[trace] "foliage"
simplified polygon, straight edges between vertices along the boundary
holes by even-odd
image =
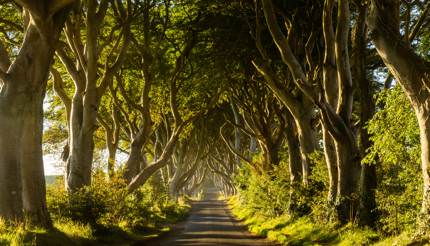
[[[360,229],[349,224],[341,228],[337,228],[331,224],[327,224],[317,223],[315,220],[308,216],[297,218],[292,217],[287,215],[283,215],[278,217],[271,217],[266,215],[260,211],[253,211],[248,207],[244,206],[238,196],[230,198],[230,204],[236,217],[244,220],[244,222],[252,232],[263,236],[267,236],[270,240],[279,242],[285,245],[361,245],[367,245],[377,240],[379,236],[374,232],[368,229]]]
[[[339,245],[363,245],[380,240],[377,245],[405,245],[411,243],[416,216],[420,209],[422,194],[422,181],[420,177],[420,149],[418,125],[410,103],[398,85],[391,89],[383,91],[378,95],[378,109],[373,119],[368,122],[367,127],[374,145],[368,150],[362,165],[377,165],[377,173],[379,182],[376,196],[380,218],[377,225],[378,232],[366,229],[359,229],[354,225],[349,225],[339,228],[329,223],[323,227],[318,224],[327,223],[327,212],[325,198],[328,186],[327,173],[324,157],[320,151],[312,155],[313,169],[310,185],[307,189],[300,190],[294,189],[303,214],[309,215],[298,217],[294,214],[288,213],[290,205],[288,163],[283,161],[275,168],[271,174],[258,174],[254,172],[247,166],[242,167],[235,179],[239,194],[231,200],[234,212],[240,219],[244,219],[250,230],[261,235],[267,236],[271,239],[290,245],[334,244]],[[283,160],[288,159],[284,152],[280,152]],[[254,161],[260,157],[256,156]],[[392,236],[384,239],[388,235]]]
[[[248,208],[253,211],[258,211],[267,216],[276,217],[290,212],[291,201],[290,192],[291,187],[288,169],[288,162],[282,160],[279,165],[274,167],[273,171],[269,174],[260,174],[255,172],[248,166],[244,166],[240,169],[238,174],[235,178],[235,183],[238,190],[239,196],[243,206]],[[310,214],[313,210],[315,216],[324,217],[320,211],[326,211],[320,208],[326,205],[324,203],[326,193],[327,181],[325,180],[326,170],[325,164],[322,158],[322,153],[318,152],[313,155],[313,175],[311,180],[309,180],[309,185],[305,187],[294,187],[294,197],[295,207],[294,211],[295,215]],[[282,159],[286,160],[288,156],[283,156]]]
[[[381,214],[381,219],[379,223],[379,227],[383,232],[391,234],[396,234],[414,225],[417,214],[420,208],[422,196],[422,181],[420,177],[420,155],[419,132],[418,125],[410,104],[400,87],[397,86],[392,89],[381,92],[378,96],[378,104],[382,106],[368,124],[368,129],[372,136],[373,145],[369,150],[364,162],[367,165],[377,165],[379,185],[376,194],[378,209]]]
[[[131,1],[135,8],[131,22],[132,41],[123,64],[109,86],[110,94],[101,97],[93,116],[112,123],[111,109],[118,110],[119,143],[117,152],[125,156],[145,117],[142,109],[148,106],[153,133],[149,134],[142,149],[145,161],[156,160],[173,127],[170,93],[177,89],[176,104],[183,121],[201,115],[182,130],[179,142],[185,143],[204,127],[205,138],[212,140],[207,155],[216,155],[220,159],[232,154],[218,147],[219,129],[226,119],[232,121],[230,106],[239,107],[237,124],[244,128],[242,135],[249,135],[258,117],[257,106],[261,106],[261,119],[268,123],[263,130],[269,132],[279,126],[284,117],[283,113],[275,117],[271,107],[280,104],[255,70],[251,63],[262,59],[255,46],[254,27],[262,13],[253,12],[260,7],[246,1],[164,1]],[[260,173],[245,165],[239,168],[235,181],[239,195],[233,199],[234,212],[241,218],[245,218],[252,231],[291,245],[324,244],[357,245],[371,243],[382,237],[392,237],[381,241],[381,245],[407,244],[422,200],[419,133],[416,118],[409,102],[399,86],[381,92],[378,96],[376,113],[367,125],[372,144],[363,161],[363,165],[377,165],[378,186],[376,196],[380,218],[377,224],[378,234],[367,229],[357,229],[354,224],[338,228],[330,224],[323,226],[317,225],[328,221],[326,199],[328,184],[328,176],[323,155],[319,149],[312,157],[312,176],[307,187],[291,186],[285,147],[278,152],[281,162],[268,173]],[[166,185],[154,178],[130,195],[120,172],[109,178],[102,170],[96,169],[92,177],[92,184],[74,193],[67,193],[61,180],[53,185],[48,185],[47,202],[56,231],[52,232],[16,225],[14,229],[0,220],[0,244],[19,245],[52,237],[57,241],[74,239],[78,240],[96,240],[99,233],[150,231],[183,217],[189,209],[185,204],[169,200]],[[322,64],[322,52],[308,52],[310,21],[321,17],[321,2],[311,4],[312,8],[298,8],[305,2],[296,0],[291,2],[275,3],[278,17],[295,16],[305,17],[287,21],[281,31],[288,31],[291,43],[306,43],[306,50],[299,47],[292,47],[298,59],[314,59],[315,64]],[[44,109],[44,154],[60,153],[70,136],[64,106],[53,90],[51,81],[48,85]],[[17,55],[23,36],[24,23],[20,23],[22,8],[10,1],[0,3],[0,41],[14,60]],[[114,56],[110,53],[123,44],[114,42],[123,32],[120,27],[124,20],[119,20],[111,4],[108,8],[98,36],[98,76],[102,76],[107,67],[102,65]],[[262,18],[262,44],[280,87],[286,86],[286,91],[294,96],[300,96],[291,79]],[[97,125],[93,136],[95,144],[93,167],[105,162],[105,129]],[[430,35],[423,29],[411,45],[419,55],[429,60]],[[52,64],[61,74],[66,95],[72,97],[75,86],[58,57]],[[378,59],[367,59],[366,73],[379,80],[386,75],[386,68],[382,67]],[[358,100],[354,100],[353,122],[359,122],[363,105],[358,106]],[[83,43],[87,40],[83,19],[76,20]],[[150,82],[149,105],[144,105],[143,87]],[[247,156],[248,142],[242,139],[236,147]],[[85,63],[77,50],[66,48],[66,53]],[[315,39],[315,50],[322,51],[321,29]],[[263,163],[264,157],[261,152],[253,156],[252,162]],[[62,35],[60,45],[72,44],[69,36]],[[232,130],[227,140],[234,142],[236,126],[229,126]],[[216,98],[218,108],[207,110],[209,103]],[[373,46],[368,44],[369,58],[375,57]],[[354,6],[351,17],[355,18],[359,6]],[[420,10],[414,9],[411,16],[415,18]],[[262,143],[262,134],[258,133],[255,137]],[[69,18],[67,30],[75,22]],[[87,45],[82,43],[83,53],[87,53]],[[284,137],[282,132],[273,132],[277,136]],[[319,80],[319,73],[315,73],[315,81]],[[266,150],[261,143],[259,151]],[[423,0],[409,4],[415,5]],[[87,9],[77,10],[84,13]]]
[[[168,199],[167,193],[159,190],[155,191],[154,184],[148,183],[132,194],[128,194],[125,183],[121,176],[120,171],[116,176],[112,177],[108,180],[106,176],[103,172],[99,171],[94,174],[92,184],[72,194],[67,194],[61,181],[48,187],[47,202],[52,215],[55,220],[70,219],[82,223],[91,225],[93,229],[101,229],[114,226],[132,230],[158,226],[164,222],[181,218],[187,211],[187,207],[183,204],[174,203]]]
[[[273,177],[267,174],[256,174],[249,166],[245,166],[240,169],[238,174],[235,179],[236,187],[238,187],[241,200],[245,206],[252,210],[260,210],[268,216],[278,216],[289,207],[289,196],[288,192],[289,182],[289,176],[284,174],[287,172],[273,172],[276,173]],[[285,163],[281,163],[279,168],[285,167]]]
[[[90,227],[70,220],[66,220],[56,221],[54,224],[55,229],[49,230],[38,228],[26,228],[23,224],[13,225],[8,225],[2,220],[0,220],[0,245],[10,245],[14,246],[31,245],[42,245],[46,246],[55,245],[89,245],[90,242],[94,240]]]
[[[184,217],[189,210],[189,206],[182,202],[173,202],[168,199],[166,191],[161,184],[152,180],[132,194],[128,194],[125,183],[120,172],[116,175],[108,179],[106,174],[99,170],[94,173],[93,177],[92,184],[72,194],[68,194],[64,187],[64,183],[62,179],[58,179],[55,183],[47,187],[47,200],[48,208],[54,221],[55,228],[64,233],[66,237],[76,240],[81,240],[98,241],[102,240],[115,241],[124,241],[142,240],[142,234],[151,234],[156,233],[163,228],[165,223],[172,223]]]
[[[89,223],[93,225],[102,224],[118,224],[125,206],[125,198],[127,194],[125,183],[121,178],[115,177],[108,181],[104,173],[98,171],[93,177],[93,181],[91,185],[71,194],[67,194],[61,181],[48,187],[47,203],[52,214],[55,219],[66,218],[85,223]]]

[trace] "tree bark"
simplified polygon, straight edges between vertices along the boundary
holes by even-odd
[[[300,92],[300,97],[294,97],[280,86],[275,74],[269,67],[267,62],[260,66],[255,63],[253,64],[259,72],[264,76],[266,84],[272,91],[283,105],[288,108],[294,118],[297,129],[300,146],[302,171],[302,181],[306,186],[311,172],[310,163],[310,156],[316,149],[316,135],[314,130],[312,127],[312,119],[313,103]]]
[[[338,140],[335,144],[338,163],[338,182],[336,202],[336,219],[342,223],[345,223],[349,221],[354,221],[356,214],[358,210],[359,200],[359,194],[358,192],[360,176],[361,171],[360,164],[361,159],[358,151],[352,151],[356,148],[353,146],[348,146],[348,143],[344,142],[338,142]]]
[[[324,4],[323,19],[323,24],[324,48],[323,78],[324,97],[331,107],[337,108],[338,100],[338,82],[336,78],[336,59],[334,51],[335,51],[335,35],[333,25],[333,17],[334,0],[326,0]],[[323,144],[324,148],[324,154],[328,172],[329,182],[329,190],[327,200],[329,208],[334,206],[336,201],[338,181],[338,176],[336,151],[334,138],[330,135],[329,130],[322,121]],[[332,211],[328,210],[329,217]]]
[[[126,163],[126,169],[124,174],[124,178],[129,182],[139,173],[141,164],[143,161],[142,152],[142,148],[143,144],[139,144],[136,139],[132,140],[130,152],[129,156]]]
[[[85,2],[85,17],[79,8],[72,17],[75,21],[69,21],[66,30],[67,38],[74,42],[69,42],[70,49],[75,56],[77,62],[73,61],[62,49],[57,50],[57,53],[75,83],[75,92],[72,102],[69,137],[70,145],[70,155],[68,161],[69,173],[67,178],[68,188],[70,192],[74,192],[83,187],[91,184],[91,176],[94,146],[94,133],[97,127],[97,120],[99,105],[101,99],[125,59],[127,49],[131,39],[130,26],[131,10],[132,6],[131,1],[127,1],[127,11],[124,9],[123,2],[119,1],[114,5],[115,11],[119,14],[123,21],[121,24],[121,34],[116,38],[118,43],[122,41],[121,45],[114,45],[105,61],[103,74],[99,75],[99,61],[101,49],[98,41],[100,29],[106,16],[110,1],[106,0],[97,1],[93,0]],[[86,35],[84,45],[81,36],[81,18],[85,18]],[[110,62],[113,58],[115,62]]]
[[[173,132],[171,136],[166,144],[160,157],[152,163],[138,173],[131,181],[128,186],[128,190],[130,193],[136,190],[142,185],[158,170],[166,166],[174,150],[178,140],[180,134],[187,123],[182,122]]]
[[[97,110],[99,102],[95,96],[95,89],[91,90],[86,90],[85,98],[81,93],[77,92],[72,100],[70,139],[70,155],[68,161],[68,165],[70,168],[68,176],[68,185],[69,191],[74,192],[91,183],[91,174],[93,157],[94,145],[93,135],[96,128]]]
[[[241,151],[241,132],[239,128],[237,127],[235,127],[234,134],[235,138],[234,139],[234,146],[237,151],[238,149],[240,153]],[[240,114],[239,114],[235,104],[231,103],[231,107],[234,118],[234,121],[236,125],[237,125],[241,124]],[[239,156],[235,156],[235,160],[237,165],[241,165]]]
[[[372,85],[371,81],[367,79],[367,75],[365,66],[366,64],[367,29],[366,24],[367,6],[360,5],[356,7],[358,11],[355,24],[352,35],[352,59],[353,64],[352,69],[353,76],[358,85],[359,98],[360,104],[360,128],[359,132],[360,140],[360,151],[362,156],[365,156],[368,148],[372,146],[369,133],[366,128],[366,124],[372,117],[374,113],[375,107],[372,97]],[[359,224],[366,225],[373,227],[378,220],[377,206],[375,196],[375,192],[377,185],[376,165],[363,164],[361,168],[360,193],[360,207],[358,213]]]
[[[335,143],[332,137],[324,125],[323,125],[322,129],[323,135],[323,140],[324,154],[328,172],[329,184],[329,192],[328,190],[327,200],[329,207],[333,207],[336,201],[338,181],[338,176],[337,159],[336,152]],[[328,210],[329,214],[332,212]]]
[[[112,106],[111,113],[110,119],[111,117],[112,124],[111,124],[100,116],[98,118],[99,123],[102,125],[105,131],[105,135],[106,147],[108,151],[107,169],[109,177],[113,177],[115,172],[116,156],[119,143],[120,125],[118,111],[113,104]],[[114,97],[117,95],[111,95]]]
[[[18,108],[20,103],[22,105],[22,96],[19,98],[15,95],[6,96],[3,92],[0,99],[0,171],[0,216],[10,221],[22,221],[23,217],[22,187],[21,178],[21,166],[19,159],[20,138],[22,121],[18,116],[22,110]]]
[[[423,197],[419,220],[419,224],[421,231],[428,234],[430,227],[430,115],[429,100],[425,106],[421,105],[420,109],[416,109],[416,112],[420,129],[421,156],[422,165],[423,181]]]
[[[378,52],[387,67],[399,83],[409,99],[417,117],[420,131],[421,155],[423,186],[423,197],[421,210],[419,220],[419,227],[424,234],[428,234],[430,227],[430,122],[430,76],[430,64],[422,58],[417,55],[407,42],[406,43],[400,34],[400,2],[397,0],[372,0],[371,7],[368,19],[368,24],[371,32],[370,36],[373,41]]]
[[[289,207],[288,209],[290,214],[293,214],[297,212],[297,204],[298,196],[296,195],[298,190],[300,190],[301,186],[301,182],[303,171],[301,163],[302,163],[302,159],[298,137],[297,131],[295,125],[294,120],[291,114],[287,111],[287,117],[286,118],[288,126],[286,127],[285,132],[288,149],[288,157],[290,177],[290,196]]]
[[[360,158],[357,143],[351,125],[352,104],[353,98],[352,81],[349,62],[348,47],[349,23],[349,4],[347,0],[338,0],[338,7],[337,26],[335,36],[335,44],[334,49],[330,53],[335,55],[337,74],[337,82],[339,86],[338,99],[336,111],[333,107],[321,94],[321,92],[310,82],[303,69],[301,64],[292,52],[288,41],[278,24],[273,4],[271,0],[262,0],[262,3],[266,21],[273,40],[275,43],[281,55],[282,60],[288,67],[296,84],[306,97],[318,106],[321,112],[322,121],[334,139],[337,154],[338,180],[338,186],[336,202],[336,219],[341,223],[346,223],[354,219],[355,217],[358,189],[359,185],[356,173],[360,166]],[[332,81],[336,78],[327,78]]]
[[[314,153],[316,149],[316,135],[311,123],[312,119],[312,115],[311,113],[313,109],[312,105],[308,105],[303,108],[302,117],[295,117],[295,123],[297,127],[298,137],[299,142],[300,146],[302,173],[302,181],[305,186],[308,185],[310,174],[311,176],[311,170],[310,163],[311,165],[310,155]]]
[[[37,11],[35,7],[25,1],[18,1],[24,8],[25,13],[31,16],[32,20],[27,26],[23,43],[17,57],[7,71],[0,71],[0,78],[3,82],[0,93],[0,171],[0,217],[15,221],[22,222],[25,214],[30,224],[45,227],[50,227],[51,223],[46,205],[46,194],[42,152],[43,114],[43,102],[49,70],[61,30],[68,12],[66,7],[72,1],[59,1],[52,5],[46,2],[40,3],[39,8],[47,8],[42,12]],[[56,4],[55,10],[50,8]]]

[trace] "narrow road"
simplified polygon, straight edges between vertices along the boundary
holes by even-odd
[[[155,241],[151,241],[148,245],[155,246],[207,246],[211,245],[226,246],[270,246],[275,245],[260,237],[253,235],[247,231],[246,227],[242,225],[232,217],[230,210],[225,202],[215,199],[216,195],[213,191],[212,194],[208,194],[206,200],[192,203],[192,209],[188,218],[179,229]]]

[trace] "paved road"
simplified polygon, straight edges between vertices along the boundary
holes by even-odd
[[[165,235],[163,238],[157,241],[152,241],[147,245],[156,246],[216,246],[214,245],[221,246],[268,246],[275,245],[261,238],[251,234],[247,231],[245,226],[242,225],[233,218],[228,207],[225,202],[214,199],[215,194],[209,194],[206,200],[193,203],[191,213],[189,217],[180,228],[170,234]]]

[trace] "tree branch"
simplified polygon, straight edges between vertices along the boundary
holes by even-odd
[[[73,63],[73,60],[69,57],[64,49],[65,48],[58,48],[56,51],[57,55],[60,59],[67,71],[71,77],[75,84],[77,92],[78,91],[83,91],[84,87],[83,79],[79,72],[75,67]]]
[[[318,100],[318,97],[314,90],[312,86],[308,81],[304,72],[299,62],[293,53],[290,47],[287,39],[280,28],[277,22],[275,13],[273,5],[271,0],[262,0],[263,9],[266,20],[266,22],[272,37],[281,55],[281,57],[284,62],[288,67],[297,85],[309,98],[315,102]]]
[[[8,70],[11,63],[10,61],[9,54],[6,49],[6,48],[1,40],[0,43],[0,71],[5,72],[5,74]]]
[[[55,92],[60,99],[63,103],[65,107],[67,115],[67,119],[69,119],[71,111],[71,106],[72,102],[70,97],[67,94],[64,88],[64,82],[61,77],[60,73],[54,68],[51,68],[51,73],[53,77],[53,88]]]
[[[423,10],[418,20],[414,26],[413,29],[408,38],[409,42],[412,42],[417,36],[420,30],[422,29],[424,21],[425,21],[428,16],[430,9],[430,1],[428,1]]]
[[[47,13],[43,13],[45,12],[46,4],[46,0],[37,1],[31,0],[14,0],[16,3],[22,7],[30,12],[32,16],[39,18],[39,19],[43,19],[47,16],[43,16]]]
[[[224,123],[222,127],[221,127],[219,131],[222,139],[224,141],[231,153],[237,156],[244,161],[252,166],[254,166],[253,165],[252,161],[241,154],[232,146],[231,145],[228,140],[224,135],[223,130],[226,125],[226,123]]]
[[[58,12],[59,11],[75,2],[77,0],[53,0],[55,1],[50,1],[51,3],[49,6],[49,11],[48,11],[50,16],[52,16]],[[34,2],[36,1],[31,1]]]
[[[179,136],[186,124],[182,123],[176,128],[174,130],[169,140],[164,148],[162,153],[159,159],[147,167],[142,170],[137,176],[133,178],[127,188],[129,193],[133,192],[147,181],[149,177],[158,170],[166,165],[167,165],[168,161],[171,157],[174,150],[177,142],[179,138]]]

